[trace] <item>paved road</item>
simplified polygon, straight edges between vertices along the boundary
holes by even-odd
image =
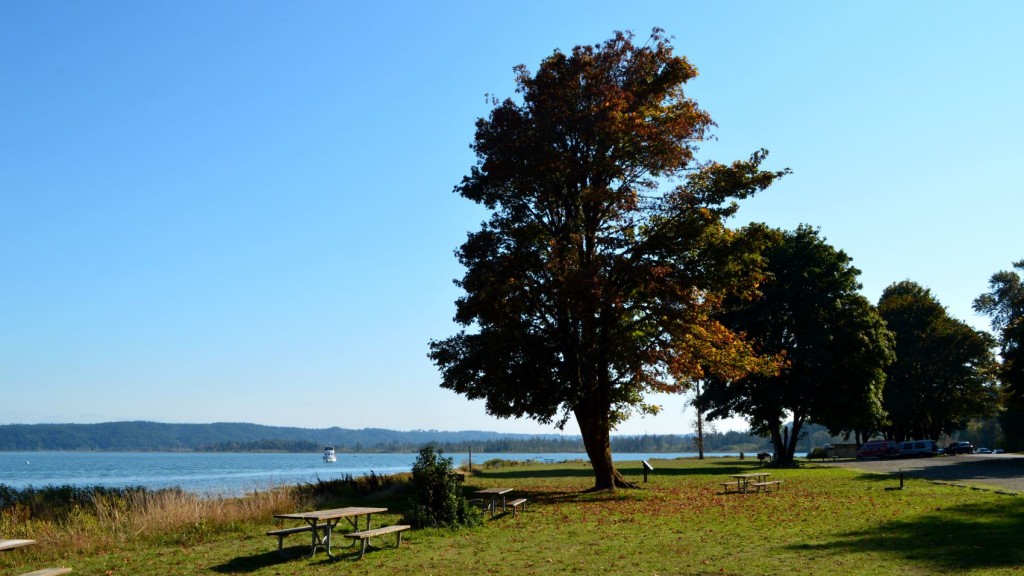
[[[1024,455],[1018,454],[937,456],[928,458],[873,460],[856,461],[852,460],[830,462],[825,460],[824,465],[852,468],[871,473],[898,473],[901,469],[907,477],[912,477],[956,483],[991,486],[995,488],[1024,494]]]

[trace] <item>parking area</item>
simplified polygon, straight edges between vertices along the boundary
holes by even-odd
[[[869,460],[850,460],[826,461],[822,465],[843,467],[881,474],[904,472],[907,477],[990,486],[994,488],[1024,494],[1024,454],[975,454],[967,455]]]

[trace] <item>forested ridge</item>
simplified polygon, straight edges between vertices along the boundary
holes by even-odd
[[[373,428],[347,429],[336,427],[317,429],[270,426],[246,423],[177,424],[140,421],[127,421],[95,424],[14,424],[0,425],[0,450],[87,450],[110,451],[300,451],[321,450],[324,445],[333,445],[340,451],[391,451],[414,450],[426,443],[488,440],[502,436],[515,436],[482,431],[399,431]]]
[[[336,427],[317,429],[269,426],[244,423],[180,424],[134,421],[93,424],[0,424],[0,451],[37,451],[41,450],[94,451],[313,452],[331,444],[339,452],[414,452],[431,443],[448,452],[512,453],[517,452],[582,452],[583,446],[580,436],[515,434],[481,431],[449,431],[427,430],[401,431],[375,428],[345,429]],[[629,436],[612,436],[613,449],[618,452],[697,452],[697,438],[692,435],[651,435]],[[705,435],[704,448],[706,452],[751,452],[769,449],[770,444],[766,439],[735,431]],[[811,427],[801,440],[801,451],[825,444],[832,440],[823,429]]]

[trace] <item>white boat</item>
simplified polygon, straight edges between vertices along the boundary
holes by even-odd
[[[336,457],[334,447],[330,446],[324,447],[323,461],[326,463],[332,463],[336,462]]]

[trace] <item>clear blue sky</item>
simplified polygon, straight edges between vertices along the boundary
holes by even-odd
[[[535,433],[554,431],[528,420],[498,420],[485,415],[483,407],[439,387],[439,375],[426,357],[428,340],[450,336],[459,267],[452,252],[485,215],[451,191],[474,162],[469,146],[475,120],[489,111],[485,95],[513,96],[513,65],[535,67],[556,48],[602,42],[616,30],[634,30],[641,39],[658,25],[702,72],[687,89],[720,125],[702,156],[728,162],[767,147],[772,168],[790,167],[794,174],[743,206],[736,224],[759,220],[788,230],[807,222],[852,256],[872,302],[889,283],[909,278],[931,289],[954,316],[987,329],[969,306],[993,273],[1024,257],[1020,176],[1024,145],[1023,2],[550,2],[224,2],[3,2],[0,12],[0,423],[87,422],[139,419],[172,422],[245,421],[272,425],[494,430]],[[682,433],[693,429],[680,398],[667,398],[663,415],[628,421],[618,433]]]

